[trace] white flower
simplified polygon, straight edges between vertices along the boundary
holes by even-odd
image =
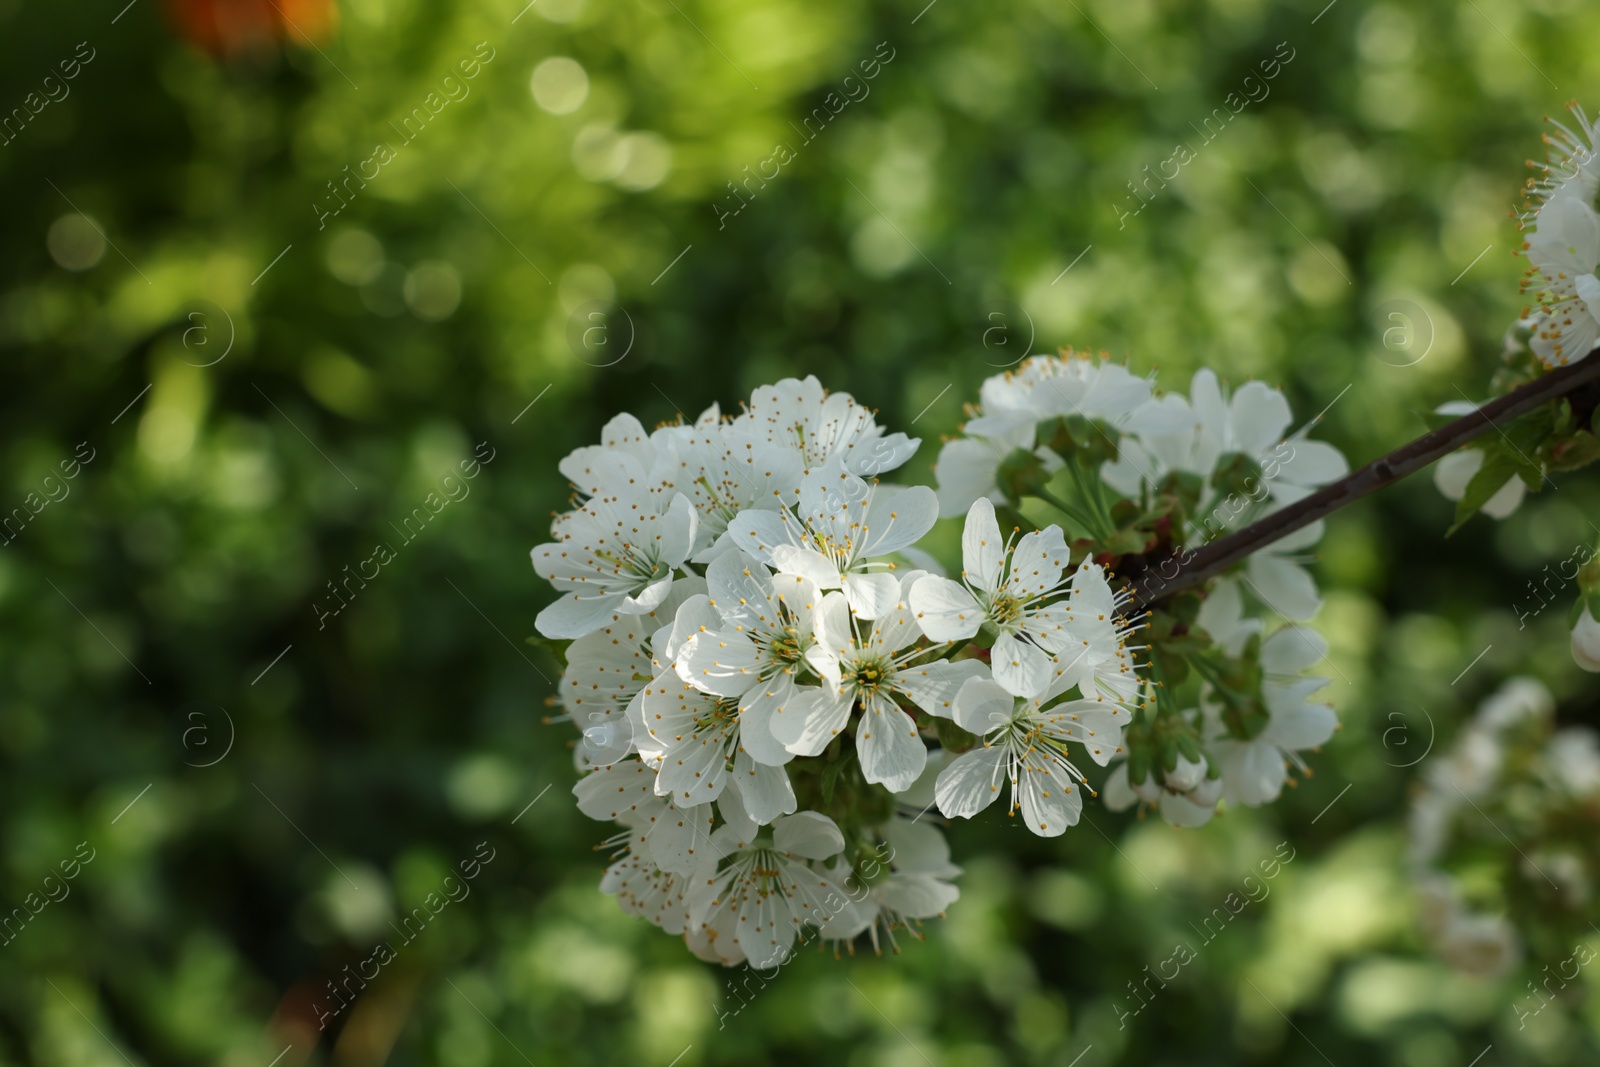
[[[1207,594],[1197,613],[1197,623],[1229,657],[1239,658],[1250,637],[1260,633],[1263,625],[1261,619],[1244,617],[1244,605],[1239,581],[1229,578],[1222,578],[1215,583]]]
[[[923,486],[904,488],[872,485],[846,470],[837,456],[807,473],[802,483],[797,510],[741,512],[728,526],[736,546],[781,572],[809,577],[822,590],[842,589],[852,609],[863,618],[872,619],[891,609],[900,594],[895,576],[879,571],[894,565],[878,558],[915,544],[937,521],[937,503],[933,491]]]
[[[771,735],[771,718],[791,702],[816,687],[799,685],[795,677],[815,660],[827,670],[827,655],[816,634],[821,595],[813,581],[797,575],[773,575],[764,565],[735,550],[718,558],[707,568],[708,605],[718,614],[717,624],[691,636],[678,651],[675,666],[683,681],[709,694],[737,700],[741,725],[752,759],[776,767],[793,758]]]
[[[634,733],[628,708],[636,702],[645,684],[661,670],[654,657],[654,637],[661,628],[670,626],[680,605],[692,596],[704,592],[706,583],[696,578],[676,580],[666,598],[651,611],[637,615],[613,614],[604,626],[573,641],[566,651],[566,667],[557,693],[568,718],[583,730],[578,752],[582,765],[593,766],[615,763],[633,750]]]
[[[974,501],[981,498],[996,503],[1003,503],[1007,498],[998,485],[998,471],[1003,461],[1017,450],[1031,451],[1041,462],[1042,468],[1049,474],[1064,465],[1061,458],[1044,446],[1035,447],[1035,425],[1030,422],[1019,422],[1011,427],[998,427],[993,434],[979,434],[966,426],[965,436],[945,441],[934,466],[941,519],[963,515]]]
[[[1066,606],[1066,617],[1072,643],[1056,656],[1066,673],[1063,685],[1077,685],[1083,698],[1090,699],[1108,698],[1121,703],[1133,701],[1139,681],[1131,651],[1126,644],[1127,635],[1134,627],[1122,617],[1121,612],[1127,601],[1127,592],[1113,592],[1103,567],[1085,558],[1074,573]]]
[[[992,503],[982,498],[970,506],[963,534],[963,582],[932,576],[923,577],[910,591],[910,604],[923,631],[934,641],[947,642],[971,639],[986,622],[997,629],[991,656],[995,681],[1015,695],[1029,697],[1041,691],[1050,678],[1050,657],[1069,641],[1067,604],[1045,600],[1061,590],[1070,554],[1059,526],[1024,535],[1013,547],[1001,534]]]
[[[1408,813],[1408,837],[1407,858],[1413,865],[1422,866],[1435,862],[1444,851],[1459,803],[1453,790],[1449,795],[1427,788],[1417,795]]]
[[[1530,343],[1531,349],[1546,366],[1566,365],[1587,355],[1600,337],[1600,279],[1595,274],[1600,261],[1600,220],[1591,204],[1575,196],[1563,196],[1550,200],[1537,213],[1534,232],[1523,245],[1539,281],[1535,297],[1540,315]]]
[[[795,810],[796,798],[783,764],[789,757],[774,740],[769,723],[758,715],[744,716],[739,697],[718,696],[686,683],[676,671],[666,670],[645,686],[638,706],[645,734],[634,739],[643,758],[661,765],[655,788],[659,795],[671,795],[682,806],[692,806],[718,799],[730,781],[735,784],[753,821],[763,825],[781,814]],[[704,596],[696,596],[680,607],[673,629],[683,635],[722,623]],[[703,632],[677,646],[680,657],[684,646],[704,636]]]
[[[1125,367],[1077,355],[1067,348],[1060,356],[1032,356],[1013,369],[985,380],[979,392],[984,415],[968,424],[968,430],[990,437],[1003,427],[1072,415],[1113,422],[1133,411],[1150,396],[1151,382],[1131,374]]]
[[[577,510],[564,516],[552,529],[560,540],[535,547],[531,555],[536,572],[566,594],[540,612],[535,624],[540,633],[549,638],[576,638],[600,628],[615,614],[647,614],[664,600],[672,586],[674,569],[682,565],[694,545],[698,522],[696,511],[684,495],[674,495],[663,514],[655,513],[653,499],[645,492],[594,497]]]
[[[1578,796],[1593,796],[1600,793],[1600,735],[1588,727],[1574,726],[1556,731],[1548,743],[1546,754],[1552,778],[1562,788]]]
[[[1429,761],[1421,775],[1428,787],[1453,802],[1462,795],[1469,798],[1486,793],[1496,780],[1504,762],[1504,753],[1494,733],[1475,722],[1467,726],[1458,737],[1446,759]]]
[[[630,827],[606,843],[615,850],[612,861],[601,880],[600,891],[617,897],[619,905],[627,912],[644,918],[673,936],[684,933],[689,923],[686,895],[691,879],[664,870],[654,860],[646,842],[646,832],[638,827]]]
[[[923,920],[941,916],[959,897],[959,890],[948,881],[960,875],[962,869],[950,862],[949,848],[942,833],[930,822],[921,822],[909,817],[897,817],[878,831],[882,839],[877,855],[869,855],[864,865],[874,870],[859,872],[868,887],[863,899],[856,904],[858,929],[849,932],[851,938],[866,931],[878,955],[885,940],[893,953],[899,953],[894,932],[902,929],[921,939],[915,928]],[[877,877],[880,868],[887,868],[887,874]]]
[[[1258,807],[1279,797],[1291,762],[1304,773],[1307,769],[1298,752],[1325,744],[1337,727],[1337,718],[1330,705],[1310,700],[1311,695],[1328,685],[1328,678],[1299,676],[1302,672],[1326,657],[1327,643],[1314,631],[1300,627],[1284,627],[1262,642],[1260,656],[1263,678],[1260,690],[1270,719],[1260,734],[1247,741],[1229,737],[1219,715],[1220,705],[1203,699],[1208,712],[1210,738],[1208,745],[1220,768],[1225,801]]]
[[[1571,653],[1576,663],[1584,670],[1590,672],[1600,672],[1600,624],[1586,606],[1573,629],[1571,635]]]
[[[980,497],[998,504],[1006,499],[996,482],[1001,461],[1019,449],[1038,456],[1046,473],[1062,467],[1063,459],[1042,444],[1036,445],[1036,423],[1049,418],[1072,415],[1118,424],[1150,396],[1150,381],[1134,377],[1123,367],[1076,355],[1069,348],[1058,357],[1040,355],[1028,358],[1016,368],[986,380],[981,388],[982,414],[963,425],[964,437],[945,442],[935,465],[942,518],[960,516]]]
[[[1600,187],[1600,133],[1600,129],[1587,118],[1582,108],[1574,101],[1568,106],[1576,121],[1577,129],[1573,130],[1552,120],[1556,133],[1543,138],[1551,150],[1547,164],[1532,164],[1544,174],[1528,182],[1529,210],[1524,212],[1524,219],[1536,218],[1537,209],[1557,200],[1569,198],[1592,204]]]
[[[1303,621],[1315,615],[1322,603],[1315,581],[1298,558],[1298,553],[1321,539],[1324,524],[1319,520],[1258,551],[1246,561],[1240,578],[1226,578],[1219,580],[1208,595],[1201,609],[1200,624],[1230,655],[1237,656],[1250,634],[1261,632],[1261,619],[1243,617],[1242,585],[1248,585],[1259,601],[1288,620]]]
[[[777,819],[769,829],[759,828],[733,805],[723,805],[724,824],[711,836],[715,854],[693,875],[687,897],[690,945],[729,965],[745,960],[753,967],[762,968],[782,962],[791,954],[796,933],[807,924],[828,928],[829,904],[843,896],[841,887],[809,866],[808,861],[830,859],[844,848],[844,839],[833,820],[810,810]]]
[[[741,512],[752,509],[774,512],[797,499],[804,461],[798,450],[779,447],[753,437],[737,428],[714,423],[678,429],[673,455],[672,485],[692,502],[699,517],[698,538],[692,561],[705,564],[729,549],[732,543],[727,534],[728,524]]]
[[[1206,825],[1215,813],[1215,805],[1221,796],[1223,785],[1221,778],[1208,778],[1206,764],[1193,762],[1180,754],[1176,770],[1168,774],[1166,789],[1149,777],[1138,783],[1131,783],[1127,762],[1123,761],[1113,768],[1104,785],[1104,801],[1109,810],[1121,811],[1140,803],[1157,807],[1163,819],[1171,825],[1188,828]]]
[[[670,486],[673,457],[669,441],[659,430],[655,436],[648,433],[635,417],[625,412],[614,417],[602,428],[600,445],[579,447],[557,464],[560,471],[584,498],[621,495],[658,494]]]
[[[1526,722],[1547,721],[1553,717],[1556,709],[1555,698],[1547,687],[1535,678],[1523,676],[1508,679],[1499,689],[1484,700],[1476,715],[1476,723],[1495,731],[1502,731]]]
[[[920,441],[899,433],[888,435],[876,423],[872,412],[855,401],[849,393],[827,393],[813,375],[801,380],[791,378],[754,390],[748,410],[735,421],[735,427],[774,444],[793,449],[803,456],[805,470],[817,469],[836,457],[846,471],[859,476],[874,477],[900,466],[915,453]]]
[[[976,678],[965,683],[958,693],[951,712],[956,724],[982,738],[982,745],[957,757],[939,776],[936,793],[941,813],[951,817],[971,818],[994,801],[1004,780],[1011,782],[1010,815],[1020,809],[1026,826],[1038,836],[1058,836],[1078,821],[1083,801],[1078,786],[1088,781],[1067,757],[1068,743],[1081,744],[1101,767],[1122,751],[1122,726],[1132,720],[1130,712],[1116,703],[1082,699],[1046,706],[1074,685],[1065,664],[1053,664],[1052,680],[1037,698],[1019,700],[993,681]]]
[[[578,781],[573,790],[580,812],[595,820],[620,822],[637,833],[654,865],[673,874],[686,875],[698,868],[710,852],[712,809],[709,803],[680,808],[669,798],[655,794],[656,770],[635,759],[630,759],[599,768]],[[637,842],[632,847],[638,853]]]
[[[929,714],[948,716],[950,704],[963,681],[989,672],[978,660],[940,661],[917,665],[912,662],[926,651],[916,647],[922,634],[904,598],[874,624],[865,636],[841,594],[831,593],[824,598],[819,637],[833,657],[827,668],[829,682],[807,700],[792,701],[772,718],[772,732],[790,751],[803,756],[819,755],[848,725],[853,708],[860,707],[861,713],[854,739],[865,782],[883,785],[892,792],[903,792],[919,777],[927,762],[927,751],[913,719],[897,702],[904,697]],[[904,587],[912,586],[922,573],[907,574]]]
[[[1152,487],[1174,471],[1201,476],[1208,491],[1219,462],[1228,454],[1242,454],[1262,469],[1267,495],[1285,505],[1299,499],[1315,488],[1345,476],[1350,468],[1341,451],[1325,442],[1306,439],[1304,431],[1284,440],[1293,417],[1285,394],[1259,381],[1249,381],[1228,397],[1214,372],[1203,368],[1192,377],[1190,398],[1170,394],[1153,398],[1128,416],[1118,461],[1101,468],[1106,481],[1125,495],[1136,497],[1141,483]]]

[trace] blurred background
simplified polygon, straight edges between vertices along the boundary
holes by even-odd
[[[555,463],[622,409],[650,424],[811,372],[925,441],[906,477],[920,481],[982,379],[1029,352],[1098,348],[1179,390],[1197,366],[1278,383],[1358,465],[1418,435],[1436,404],[1484,395],[1504,329],[1519,311],[1513,208],[1546,116],[1575,96],[1600,105],[1600,11],[1574,0],[1021,1],[1016,4],[549,0],[98,0],[66,6],[0,0],[0,383],[0,904],[0,1064],[75,1065],[932,1064],[1387,1064],[1411,1066],[1596,1063],[1600,986],[1590,968],[1535,1018],[1517,1010],[1582,934],[1529,932],[1526,958],[1499,978],[1472,978],[1439,961],[1421,932],[1405,857],[1407,797],[1485,696],[1518,673],[1545,680],[1562,724],[1596,722],[1595,686],[1567,656],[1565,604],[1528,616],[1527,583],[1594,537],[1595,482],[1570,475],[1501,524],[1483,517],[1445,541],[1452,510],[1422,475],[1333,518],[1317,564],[1343,730],[1281,803],[1187,831],[1098,810],[1066,837],[1042,841],[997,817],[951,828],[962,900],[894,958],[806,953],[768,985],[704,964],[598,892],[605,829],[574,810],[570,726],[542,724],[558,665],[525,640],[550,593],[527,561],[568,492]],[[1293,853],[1275,880],[1164,989],[1147,978],[1265,860]],[[408,943],[394,925],[474,858],[478,877]],[[329,984],[363,969],[386,940],[396,957],[338,1011]],[[451,500],[442,479],[473,455],[487,463]]]

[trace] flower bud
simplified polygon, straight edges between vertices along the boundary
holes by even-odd
[[[1583,612],[1572,631],[1571,640],[1571,651],[1574,659],[1581,668],[1589,672],[1600,673],[1600,624],[1586,605]]]

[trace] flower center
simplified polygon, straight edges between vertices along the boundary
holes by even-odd
[[[858,694],[862,696],[872,696],[892,688],[893,666],[879,655],[857,661],[849,676]]]
[[[989,614],[992,620],[1001,627],[1009,627],[1020,621],[1023,615],[1023,604],[1019,599],[1008,593],[997,593],[991,601]]]

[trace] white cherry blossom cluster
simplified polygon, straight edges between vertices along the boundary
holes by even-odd
[[[1483,702],[1446,751],[1428,758],[1410,808],[1408,851],[1422,931],[1439,956],[1463,971],[1489,976],[1506,974],[1524,955],[1518,930],[1539,928],[1559,941],[1571,934],[1585,935],[1599,874],[1591,847],[1600,797],[1600,734],[1585,726],[1556,726],[1554,697],[1539,680],[1514,677]],[[1500,835],[1499,826],[1516,826],[1517,845]],[[1508,916],[1508,902],[1521,902],[1521,915]]]
[[[1293,415],[1282,391],[1254,380],[1229,393],[1210,369],[1195,373],[1188,394],[1161,394],[1119,365],[1064,350],[1059,357],[1035,356],[987,382],[961,437],[945,442],[936,465],[941,515],[998,505],[1029,519],[1054,511],[1096,557],[1149,567],[1141,577],[1156,588],[1175,578],[1197,548],[1349,473],[1340,451],[1307,435],[1310,424],[1292,432]],[[1134,720],[1105,789],[1111,808],[1150,807],[1176,826],[1202,826],[1222,802],[1255,806],[1275,800],[1294,770],[1310,773],[1301,753],[1322,745],[1338,726],[1331,707],[1313,697],[1328,681],[1303,673],[1326,657],[1327,644],[1304,623],[1316,614],[1322,601],[1305,561],[1324,531],[1319,521],[1253,555],[1231,576],[1210,582],[1176,626],[1160,626],[1164,608],[1158,607],[1143,632],[1151,647],[1146,691],[1117,695]],[[1001,655],[1008,641],[1040,648],[1053,620],[1048,611],[995,640],[995,682],[1039,670],[1025,655]],[[1159,654],[1166,638],[1199,632],[1208,639],[1177,664]],[[1173,676],[1203,670],[1198,686],[1160,675],[1165,659]],[[1291,623],[1265,634],[1269,617]],[[1226,669],[1247,660],[1252,675]]]
[[[945,578],[918,545],[939,517],[933,490],[878,482],[912,455],[919,441],[884,431],[862,405],[807,378],[758,389],[737,418],[712,409],[693,421],[646,430],[629,415],[611,420],[599,445],[578,449],[560,464],[576,491],[574,508],[553,520],[554,541],[533,549],[533,566],[561,595],[536,621],[545,639],[568,642],[558,699],[582,733],[576,796],[584,814],[621,825],[602,887],[630,911],[679,936],[703,959],[765,967],[782,963],[805,937],[893,943],[894,931],[942,913],[957,896],[948,849],[927,810],[971,818],[1009,789],[1009,807],[1037,835],[1056,836],[1078,821],[1089,780],[1073,761],[1073,745],[1103,767],[1117,754],[1139,685],[1128,630],[1106,572],[1053,525],[1006,537],[988,499],[967,509],[960,580]]]
[[[1589,359],[1600,340],[1600,140],[1600,127],[1573,101],[1571,126],[1553,121],[1554,132],[1543,137],[1549,149],[1547,163],[1529,163],[1539,173],[1527,183],[1527,202],[1519,223],[1527,233],[1520,250],[1530,262],[1522,287],[1533,299],[1507,334],[1494,384],[1500,394],[1540,378],[1549,370]],[[1518,420],[1515,428],[1479,437],[1439,462],[1433,476],[1441,493],[1457,503],[1456,527],[1480,512],[1501,520],[1515,513],[1529,492],[1539,492],[1558,473],[1587,466],[1600,457],[1600,420],[1591,401],[1560,397]],[[1587,567],[1579,581],[1579,597],[1569,617],[1574,662],[1587,671],[1600,671],[1600,567]],[[1481,405],[1459,400],[1438,407],[1436,415],[1455,418],[1471,414]]]

